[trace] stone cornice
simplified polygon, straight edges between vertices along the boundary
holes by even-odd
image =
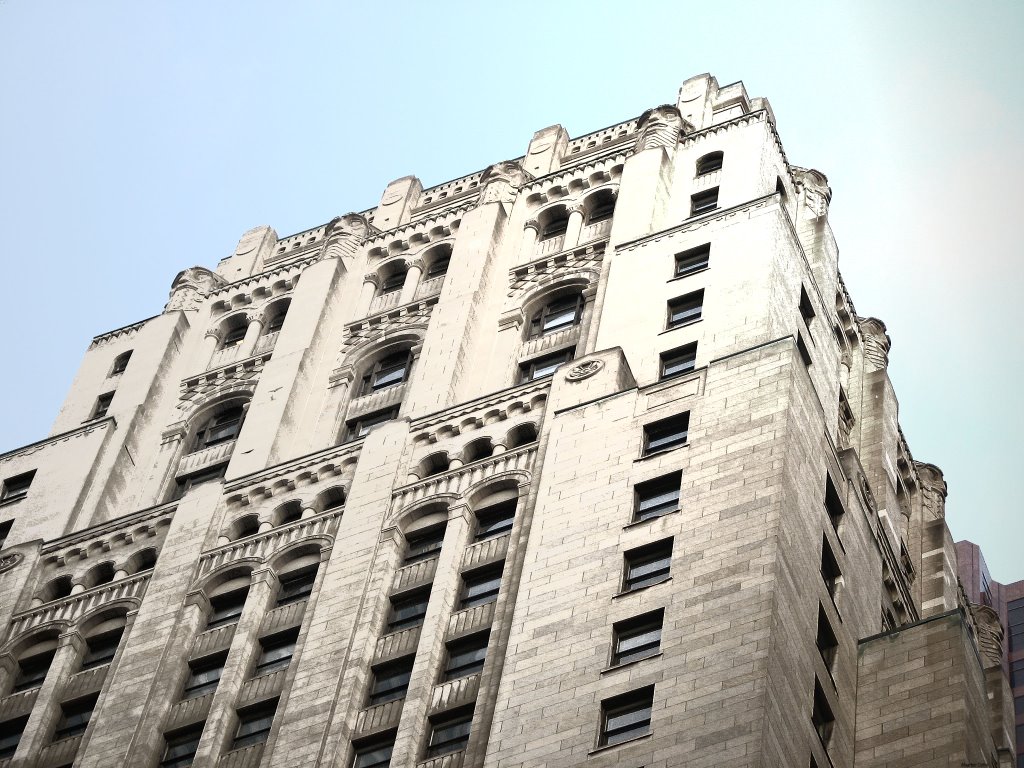
[[[89,527],[47,542],[42,546],[41,555],[52,554],[59,550],[72,545],[78,544],[108,535],[120,529],[138,525],[145,522],[172,514],[175,510],[178,502],[175,501],[147,508],[101,523]]]
[[[354,462],[360,452],[363,440],[359,439],[337,445],[303,456],[227,481],[224,487],[225,494],[232,493],[251,487],[278,481],[288,475],[297,474],[313,474],[305,471],[316,465],[330,465],[335,468],[349,461]]]
[[[596,169],[600,166],[613,164],[617,161],[625,162],[628,156],[627,152],[620,146],[617,151],[604,156],[587,158],[582,162],[564,167],[543,176],[537,178],[524,185],[520,189],[520,194],[526,193],[530,191],[539,191],[543,188],[550,185],[560,177],[564,176],[567,180],[579,176],[581,172],[591,168]]]
[[[363,242],[368,247],[378,243],[385,243],[393,240],[404,239],[419,230],[427,230],[431,226],[448,225],[454,220],[474,208],[476,204],[466,204],[442,211],[437,214],[406,223],[366,238]]]
[[[344,346],[348,346],[362,340],[366,332],[391,325],[396,325],[395,321],[405,318],[406,322],[396,324],[403,325],[415,320],[428,318],[434,305],[438,303],[439,295],[435,295],[391,308],[346,325],[344,329],[345,335]]]
[[[91,420],[82,426],[29,444],[0,454],[0,464],[16,456],[29,455],[38,451],[50,444],[69,440],[73,438],[86,435],[101,428],[105,428],[109,425],[117,425],[113,416],[106,416],[101,419]]]
[[[121,336],[132,335],[142,328],[145,324],[161,315],[157,315],[136,322],[132,324],[116,329],[107,332],[94,337],[90,344],[90,348],[92,348]]]
[[[551,384],[550,378],[522,384],[462,403],[455,407],[425,415],[412,421],[410,427],[410,434],[414,435],[418,432],[435,428],[445,422],[460,418],[473,413],[489,409],[513,400],[522,400],[528,397],[532,400],[536,395],[541,394],[546,398]]]
[[[795,178],[775,125],[767,110],[763,109],[745,113],[739,116],[685,135],[680,139],[680,145],[685,146],[693,144],[706,137],[730,130],[737,127],[762,122],[767,123],[777,149],[782,157],[784,165],[791,182],[795,183]]]
[[[277,266],[273,268],[225,285],[208,294],[207,299],[213,299],[235,291],[247,285],[254,286],[258,283],[293,270],[298,274],[305,268],[316,262],[316,256]]]
[[[206,371],[200,374],[187,377],[181,381],[181,399],[188,399],[202,388],[216,388],[226,383],[244,378],[248,379],[260,373],[268,360],[272,357],[273,350],[271,350]]]

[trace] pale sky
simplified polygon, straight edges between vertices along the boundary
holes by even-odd
[[[950,488],[946,515],[954,536],[980,543],[996,580],[1024,579],[1024,509],[1016,496],[1014,435],[1024,432],[1015,386],[1024,371],[1022,332],[1013,320],[1023,287],[1017,186],[1024,173],[1023,4],[1018,2],[612,3],[595,2],[498,3],[133,2],[0,0],[0,251],[8,288],[1,302],[0,451],[45,437],[91,337],[161,312],[173,275],[188,265],[214,266],[250,227],[269,223],[283,236],[374,205],[389,180],[413,173],[429,186],[523,153],[534,130],[559,122],[574,136],[636,116],[651,106],[673,102],[682,80],[707,70],[723,84],[742,79],[751,95],[770,98],[789,161],[826,172],[834,190],[830,219],[840,247],[840,266],[859,315],[882,318],[893,340],[890,371],[900,403],[900,420],[915,459],[940,465]]]

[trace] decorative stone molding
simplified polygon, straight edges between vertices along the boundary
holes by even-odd
[[[469,401],[445,412],[420,419],[412,423],[412,438],[414,445],[423,445],[436,442],[472,429],[477,429],[488,423],[511,420],[518,415],[542,409],[546,400],[550,381],[527,382],[514,389]]]
[[[431,696],[431,700],[428,715],[432,715],[467,704],[475,701],[479,690],[480,672],[467,676],[454,679],[434,686]]]
[[[371,734],[392,728],[397,727],[405,701],[405,699],[401,698],[363,709],[358,713],[353,731],[353,738],[361,738]]]
[[[864,318],[858,317],[857,322],[864,340],[864,357],[871,366],[870,370],[883,370],[887,368],[888,362],[888,356],[891,346],[891,340],[887,333],[885,324],[877,318]]]
[[[350,213],[335,218],[326,227],[326,242],[321,253],[321,259],[335,259],[344,260],[355,256],[362,242],[371,233],[371,227],[362,215],[355,213]]]
[[[372,259],[378,259],[408,251],[412,247],[446,238],[458,230],[463,215],[474,207],[471,202],[458,207],[438,212],[434,214],[382,232],[376,232],[366,238],[367,254]]]
[[[809,210],[818,218],[825,216],[828,211],[828,207],[832,197],[832,191],[826,175],[820,171],[793,166],[791,169],[797,186],[804,191],[806,203]]]
[[[186,402],[194,404],[201,400],[208,400],[211,396],[228,388],[235,388],[239,385],[245,385],[245,391],[254,392],[256,380],[271,357],[271,352],[265,352],[240,361],[236,361],[205,372],[201,375],[189,377],[182,381],[179,408],[181,410]]]
[[[130,325],[119,328],[94,337],[89,348],[92,349],[119,338],[133,336],[147,323],[154,318],[148,318]]]
[[[666,104],[645,111],[639,119],[637,129],[638,137],[633,148],[634,153],[657,147],[672,148],[677,145],[684,130],[684,125],[692,129],[683,119],[678,108],[673,105]]]
[[[418,646],[422,626],[417,626],[408,629],[386,635],[378,639],[375,648],[372,663],[376,664],[382,661],[398,657],[414,651]]]
[[[985,661],[985,667],[989,668],[1002,665],[1004,631],[997,613],[989,606],[974,604],[970,604],[970,610],[974,618],[977,632],[979,649]]]
[[[416,768],[463,768],[465,755],[465,751],[460,750],[416,763]]]
[[[280,297],[294,290],[304,269],[314,263],[316,258],[311,258],[289,263],[223,286],[212,293],[211,298],[216,299],[211,305],[211,313],[215,316],[220,316],[239,307],[248,306],[257,307]]]
[[[925,511],[929,516],[931,520],[942,520],[945,516],[945,500],[947,496],[947,485],[943,478],[942,470],[933,464],[914,461],[914,465],[919,479],[923,506]]]
[[[396,570],[392,582],[390,594],[394,594],[412,589],[431,582],[435,574],[437,566],[437,557],[404,566]]]
[[[384,312],[347,325],[344,331],[343,352],[347,354],[367,346],[385,337],[401,331],[415,331],[421,338],[427,327],[433,309],[439,298],[435,296]]]
[[[471,607],[454,613],[450,616],[444,640],[450,640],[456,637],[466,635],[491,626],[493,622],[496,602],[491,602]]]
[[[529,294],[555,282],[564,282],[576,278],[582,278],[588,285],[596,282],[600,275],[601,264],[604,258],[606,243],[600,242],[583,246],[551,256],[546,256],[513,268],[509,274],[509,290],[507,296],[514,301],[521,304]]]
[[[461,570],[466,571],[494,562],[501,560],[506,556],[511,536],[510,532],[502,535],[471,544],[464,549]]]
[[[547,205],[560,202],[566,203],[590,189],[618,181],[622,174],[627,156],[623,150],[615,154],[592,158],[588,161],[575,165],[570,168],[562,168],[552,173],[526,183],[520,191],[528,195],[527,199],[532,209],[540,209]]]
[[[566,380],[572,382],[582,381],[596,374],[604,368],[604,362],[598,359],[593,359],[580,362],[570,368],[565,375]]]
[[[89,435],[96,431],[105,430],[113,424],[113,417],[92,421],[76,429],[35,442],[4,453],[0,454],[0,465],[15,458],[29,456],[39,452],[52,445],[66,442]]]
[[[126,600],[137,606],[142,600],[151,573],[146,573],[105,584],[43,605],[14,615],[12,619],[9,637],[16,637],[35,627],[53,622],[73,624],[82,617],[107,604],[122,600]]]
[[[12,553],[0,555],[0,573],[2,573],[13,569],[25,558],[21,552],[10,552]]]
[[[517,161],[505,161],[489,166],[483,173],[479,182],[483,190],[479,200],[479,204],[498,202],[510,203],[514,201],[517,192],[522,186],[533,178]]]
[[[245,506],[251,503],[283,494],[290,494],[297,488],[323,483],[325,487],[339,485],[347,492],[358,457],[360,446],[347,444],[328,448],[265,470],[228,481],[225,486],[226,492],[230,493],[227,499],[228,504],[234,506]]]
[[[163,312],[198,310],[207,296],[225,285],[224,279],[204,267],[197,266],[180,271],[172,282],[169,299]]]

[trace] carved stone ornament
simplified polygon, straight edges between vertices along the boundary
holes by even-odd
[[[997,613],[990,607],[982,605],[971,604],[970,609],[975,619],[979,649],[985,661],[986,669],[1002,664],[1004,632]]]
[[[200,308],[204,299],[209,293],[225,284],[224,280],[219,276],[205,268],[197,266],[180,271],[172,283],[170,297],[165,307],[164,312],[180,310],[184,311],[195,310]]]
[[[638,138],[633,152],[639,152],[650,148],[663,147],[669,148],[673,147],[678,143],[683,127],[683,120],[678,109],[672,105],[663,105],[648,110],[641,115],[638,122]]]
[[[808,207],[819,217],[827,213],[828,207],[832,197],[832,191],[825,174],[814,169],[806,169],[793,166],[792,169],[797,185],[804,188]]]
[[[23,558],[23,554],[19,552],[14,552],[0,556],[0,573],[10,570],[19,564]]]
[[[600,360],[581,361],[575,365],[566,373],[565,378],[568,381],[580,381],[588,378],[596,374],[604,368],[604,362]]]
[[[872,370],[882,370],[887,368],[888,356],[891,346],[891,338],[887,335],[885,323],[876,318],[858,318],[858,323],[864,339],[864,356],[872,366]]]
[[[482,175],[480,185],[484,189],[480,199],[480,203],[503,202],[511,203],[514,199],[516,190],[534,177],[527,172],[516,161],[504,161],[489,166]]]
[[[354,212],[334,218],[328,225],[326,231],[326,243],[322,253],[322,258],[341,258],[353,256],[361,242],[366,238],[370,231],[370,226],[364,217]]]

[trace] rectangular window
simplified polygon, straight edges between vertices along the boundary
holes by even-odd
[[[235,737],[230,748],[232,750],[267,741],[274,718],[278,701],[274,699],[253,707],[237,711],[239,722]]]
[[[28,721],[28,715],[0,723],[0,759],[10,758],[14,755],[19,744],[20,740]]]
[[[819,681],[815,680],[812,722],[822,744],[827,749],[832,736],[835,720],[832,712]]]
[[[660,646],[664,614],[664,609],[659,610],[618,622],[613,625],[613,641],[612,666],[617,666],[646,658],[656,654],[660,651]]]
[[[479,571],[463,574],[463,586],[458,609],[460,610],[496,601],[500,588],[502,571],[489,568]]]
[[[702,288],[701,290],[668,301],[668,311],[667,328],[672,329],[701,320],[704,292]]]
[[[180,730],[164,735],[166,745],[163,758],[159,764],[160,768],[182,768],[192,765],[204,729],[205,721]]]
[[[691,196],[691,216],[696,216],[714,210],[718,207],[719,187],[700,192]]]
[[[390,764],[396,735],[391,734],[385,737],[355,745],[355,756],[352,768],[387,768]]]
[[[686,443],[688,435],[689,411],[678,415],[649,424],[644,426],[644,432],[643,455],[646,456],[673,448]]]
[[[710,251],[710,243],[698,247],[681,252],[675,255],[675,266],[674,277],[682,277],[699,272],[709,267]]]
[[[804,365],[809,368],[814,363],[801,333],[798,332],[796,336],[796,344],[798,352]]]
[[[83,657],[81,669],[85,670],[109,664],[114,658],[124,631],[123,626],[111,631],[90,637],[86,640],[86,651]]]
[[[472,710],[459,714],[450,714],[443,718],[432,721],[430,734],[425,757],[430,758],[466,749],[468,742],[472,717]]]
[[[411,355],[407,350],[384,358],[378,362],[364,375],[360,394],[366,395],[404,382],[407,378],[411,362]]]
[[[271,673],[289,666],[295,650],[299,631],[297,627],[291,630],[260,639],[261,652],[253,670],[253,677],[257,677]]]
[[[56,653],[55,648],[19,660],[17,674],[12,691],[14,693],[29,690],[40,687],[44,681]]]
[[[405,697],[408,687],[414,662],[414,657],[410,656],[403,659],[373,668],[373,680],[369,694],[368,705],[372,706]]]
[[[36,469],[29,472],[5,479],[0,487],[0,502],[12,502],[24,498],[27,494],[34,477]]]
[[[539,338],[578,324],[582,316],[583,302],[583,294],[577,293],[555,299],[545,306],[532,317],[530,327],[529,338]]]
[[[633,521],[638,522],[652,519],[677,510],[679,505],[681,478],[681,472],[676,472],[669,475],[638,484],[635,488],[635,500]]]
[[[368,434],[370,430],[373,426],[393,420],[398,417],[399,407],[395,405],[394,407],[361,417],[361,418],[348,422],[349,439],[352,440],[361,438]]]
[[[672,552],[673,540],[669,538],[643,547],[627,551],[624,555],[624,573],[622,585],[622,592],[630,592],[662,582],[669,578]]]
[[[842,575],[833,552],[826,538],[823,536],[822,545],[821,570],[821,575],[828,593],[834,603],[838,588],[841,581]]]
[[[575,354],[575,348],[573,347],[549,355],[531,360],[521,364],[520,369],[520,375],[521,383],[530,382],[551,376],[558,367],[564,363],[572,360]]]
[[[0,523],[0,549],[3,548],[13,526],[14,520],[8,520]]]
[[[243,610],[248,591],[248,586],[220,595],[215,596],[209,600],[212,610],[206,628],[208,629],[237,622]]]
[[[172,500],[176,500],[182,498],[187,491],[193,487],[209,482],[222,479],[226,473],[227,463],[218,466],[200,471],[181,478],[177,478]]]
[[[843,506],[842,502],[830,476],[826,475],[826,484],[824,504],[826,513],[830,521],[833,528],[838,532],[841,521],[845,512]]]
[[[838,650],[838,642],[833,630],[822,606],[819,605],[818,619],[816,641],[816,645],[828,671],[832,674]]]
[[[601,707],[602,712],[599,744],[604,747],[621,743],[649,733],[653,703],[654,686],[645,688],[603,701]]]
[[[97,399],[95,407],[91,418],[95,419],[105,417],[114,396],[114,392],[109,392],[100,395]]]
[[[450,643],[447,647],[448,658],[442,680],[447,681],[475,674],[482,670],[485,662],[489,636],[489,632],[484,632],[456,642]]]
[[[419,591],[404,597],[391,599],[391,612],[387,628],[388,633],[396,632],[418,626],[422,624],[427,608],[430,593],[429,589]]]
[[[214,655],[195,660],[189,662],[189,676],[186,681],[182,695],[182,700],[197,698],[213,691],[217,688],[226,661],[227,651]]]
[[[503,535],[511,531],[515,518],[517,503],[515,498],[480,510],[476,513],[477,527],[475,538],[477,542]]]
[[[77,700],[61,704],[61,714],[55,729],[53,740],[57,741],[84,733],[96,704],[99,694],[95,693]]]
[[[411,533],[406,538],[406,552],[403,565],[406,565],[438,557],[442,548],[446,527],[445,523]]]
[[[277,607],[305,600],[311,595],[318,569],[314,566],[285,574],[281,577],[276,602]]]
[[[808,295],[804,287],[802,285],[799,306],[800,313],[805,323],[809,329],[811,322],[815,316],[815,311]]]
[[[662,353],[660,357],[660,380],[665,380],[694,371],[697,351],[697,342],[693,343]]]

